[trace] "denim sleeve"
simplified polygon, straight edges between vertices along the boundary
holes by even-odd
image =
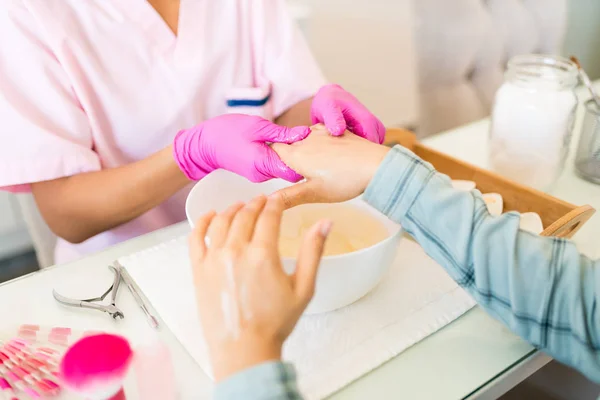
[[[301,400],[302,398],[297,388],[295,371],[292,365],[280,362],[267,362],[240,372],[219,383],[215,388],[214,397],[215,400]]]
[[[502,322],[518,335],[557,360],[577,369],[596,382],[600,382],[600,312],[598,308],[600,293],[600,260],[593,261],[579,253],[574,243],[568,240],[541,236],[519,230],[519,213],[511,212],[495,217],[490,215],[480,193],[476,190],[464,192],[453,189],[450,179],[408,150],[398,146],[390,151],[365,193],[365,200],[386,215],[402,225],[406,232],[415,238],[429,255],[490,314]]]

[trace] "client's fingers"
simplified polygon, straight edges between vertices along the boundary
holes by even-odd
[[[265,196],[262,195],[255,198],[239,211],[234,217],[229,230],[229,235],[227,239],[227,244],[233,248],[245,244],[251,240],[255,227],[256,222],[267,200]]]
[[[212,211],[202,216],[197,222],[194,229],[189,237],[189,247],[190,257],[192,261],[200,261],[204,258],[206,251],[206,246],[205,239],[208,228],[217,212]]]
[[[207,233],[208,247],[213,248],[219,248],[224,244],[228,235],[230,224],[237,213],[245,204],[240,202],[233,205],[228,208],[223,212],[215,216],[214,217],[209,225]]]
[[[276,249],[279,240],[281,219],[284,209],[282,202],[275,198],[269,198],[266,203],[260,215],[257,219],[252,240],[254,244],[259,245],[267,249]]]
[[[318,189],[319,183],[315,180],[310,180],[300,183],[281,189],[269,196],[279,198],[283,202],[285,209],[288,209],[302,204],[311,203],[326,202],[319,194]]]
[[[331,221],[326,220],[316,223],[304,236],[298,257],[294,277],[294,288],[302,304],[307,305],[313,296],[318,268],[324,249],[326,240],[332,226]]]

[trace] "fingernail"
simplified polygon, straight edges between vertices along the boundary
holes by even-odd
[[[332,221],[327,220],[329,221],[324,221],[321,225],[320,230],[320,234],[321,232],[322,236],[327,237],[329,234],[331,230],[333,224]]]

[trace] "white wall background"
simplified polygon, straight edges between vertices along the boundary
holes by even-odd
[[[600,79],[600,0],[570,0],[568,7],[568,28],[564,48],[565,54],[572,54],[578,57],[580,61],[592,79]]]

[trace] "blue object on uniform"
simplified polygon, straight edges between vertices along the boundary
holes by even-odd
[[[271,96],[269,93],[267,96],[262,99],[255,100],[249,99],[233,99],[227,100],[227,106],[230,107],[260,107],[265,105],[269,100]]]

